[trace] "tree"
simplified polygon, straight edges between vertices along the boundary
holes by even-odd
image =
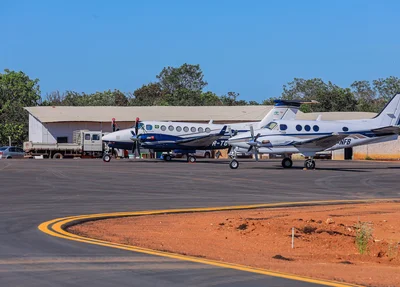
[[[316,112],[341,111],[355,111],[357,102],[353,94],[349,88],[342,88],[330,82],[326,83],[320,79],[316,78],[307,80],[299,78],[296,78],[283,87],[282,99],[294,100],[298,99],[307,101],[316,100],[321,104],[315,105],[303,105],[301,108],[302,111],[307,112],[311,111]]]
[[[376,112],[379,108],[378,104],[377,106],[376,94],[375,90],[372,88],[370,83],[371,82],[363,80],[365,81],[356,81],[351,84],[352,93],[354,94],[355,98],[357,101],[357,105],[356,110],[359,111]]]
[[[237,105],[237,98],[239,97],[239,93],[233,92],[228,92],[227,95],[225,95],[221,96],[221,100],[223,104],[224,105],[229,106],[233,106]]]
[[[0,144],[8,144],[8,137],[10,136],[13,143],[21,145],[28,135],[28,114],[24,109],[24,107],[35,106],[39,104],[40,96],[40,88],[38,84],[39,80],[37,79],[30,79],[27,75],[22,72],[16,72],[5,69],[3,74],[0,73]]]
[[[400,79],[396,77],[392,76],[389,77],[384,79],[382,78],[373,81],[374,89],[374,90],[377,94],[379,98],[383,98],[386,101],[390,100],[394,95],[400,92]]]
[[[191,65],[186,63],[181,66],[177,68],[171,67],[164,67],[160,74],[156,76],[159,81],[162,90],[169,94],[174,94],[176,90],[183,89],[194,91],[202,91],[204,87],[209,83],[203,80],[203,73],[199,65]]]
[[[130,105],[147,106],[158,105],[162,100],[162,99],[166,93],[162,90],[161,85],[158,83],[149,83],[134,91],[134,98],[131,102]]]

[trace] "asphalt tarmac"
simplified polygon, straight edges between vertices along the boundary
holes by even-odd
[[[0,160],[0,286],[196,286],[316,286],[314,284],[267,276],[131,252],[56,238],[43,233],[37,228],[40,223],[56,218],[84,214],[178,208],[221,206],[296,201],[384,198],[400,198],[400,163],[317,161],[317,170],[303,171],[301,161],[295,162],[295,167],[289,170],[280,168],[280,161],[264,161],[257,163],[243,160],[238,170],[230,170],[227,161],[213,160],[189,164],[184,161],[168,162],[159,161],[115,160],[108,164],[98,160]]]

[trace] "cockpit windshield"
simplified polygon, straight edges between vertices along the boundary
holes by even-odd
[[[275,128],[277,125],[277,123],[275,122],[271,122],[269,123],[262,128],[265,128],[271,130]]]

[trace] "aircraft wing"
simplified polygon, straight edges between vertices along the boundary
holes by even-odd
[[[333,134],[316,138],[304,140],[305,141],[299,141],[292,143],[293,145],[298,147],[313,148],[321,148],[325,149],[333,146],[341,140],[349,136],[348,134],[337,134],[333,133]]]
[[[219,133],[215,134],[211,134],[202,136],[188,138],[186,139],[181,139],[174,142],[178,144],[186,146],[191,146],[195,147],[198,146],[202,146],[206,147],[210,145],[216,140],[220,138],[225,134],[227,126],[224,126]]]
[[[388,127],[384,127],[371,130],[374,133],[379,136],[389,135],[394,134],[400,134],[400,127],[398,126],[386,126]]]

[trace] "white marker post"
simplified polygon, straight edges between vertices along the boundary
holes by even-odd
[[[292,250],[294,247],[294,227],[292,227]]]

